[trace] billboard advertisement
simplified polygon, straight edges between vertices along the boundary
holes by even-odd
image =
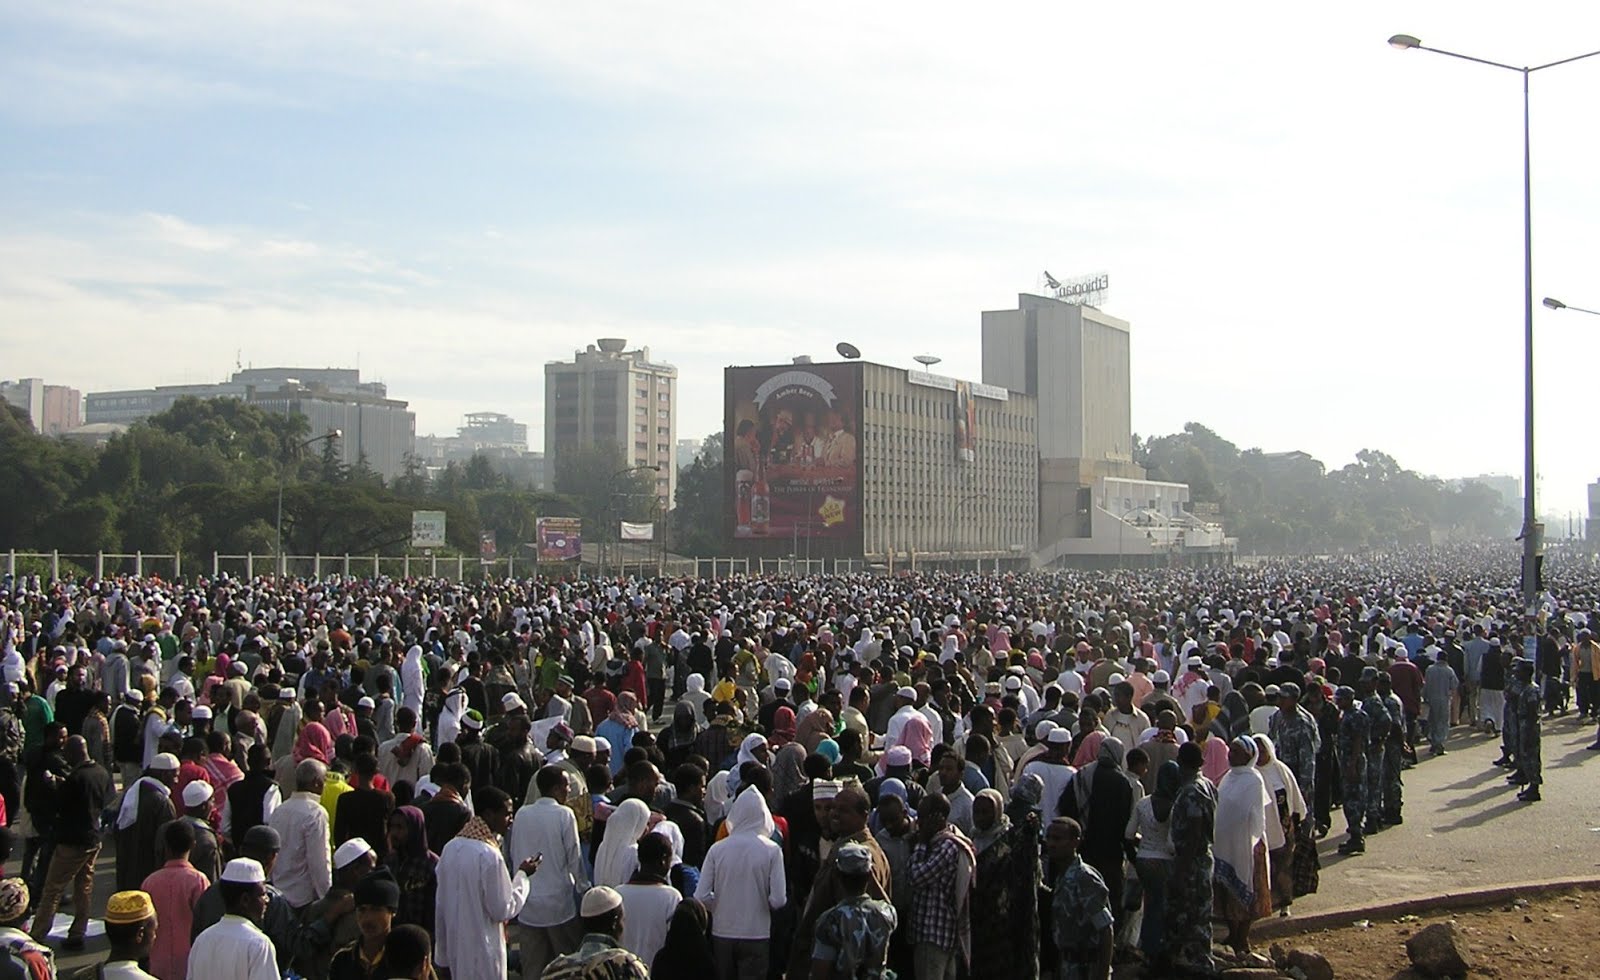
[[[446,543],[446,513],[442,511],[413,511],[411,545],[415,548],[443,548]]]
[[[484,562],[493,562],[497,556],[497,546],[496,533],[490,530],[480,532],[480,559]]]
[[[582,549],[581,518],[571,517],[541,517],[536,519],[536,530],[538,557],[539,561],[565,561],[580,558]]]
[[[620,522],[619,537],[621,541],[651,541],[654,537],[654,523],[642,523]]]
[[[799,365],[727,368],[725,466],[733,539],[747,541],[803,537],[844,541],[858,537],[861,531],[861,400],[859,364]]]
[[[964,463],[975,463],[975,454],[977,419],[976,407],[970,382],[958,381],[956,387],[956,442],[957,458]]]

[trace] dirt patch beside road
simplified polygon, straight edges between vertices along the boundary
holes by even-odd
[[[1271,941],[1287,949],[1314,948],[1327,958],[1339,980],[1409,980],[1412,976],[1404,942],[1429,924],[1454,919],[1475,965],[1468,977],[1593,977],[1600,973],[1600,956],[1594,945],[1596,915],[1600,913],[1600,894],[1573,891],[1477,909],[1466,909],[1359,924],[1336,929],[1315,931]]]

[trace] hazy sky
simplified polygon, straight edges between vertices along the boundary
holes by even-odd
[[[419,432],[451,432],[466,411],[501,410],[529,422],[532,447],[542,448],[542,366],[601,336],[622,336],[682,371],[681,436],[719,428],[722,366],[825,355],[843,338],[884,363],[937,353],[949,374],[978,377],[979,314],[1037,289],[1041,275],[1111,274],[1107,311],[1133,322],[1134,428],[1151,435],[1199,420],[1243,446],[1307,450],[1338,467],[1367,445],[1440,476],[1522,471],[1522,304],[1519,76],[1383,43],[1393,32],[1498,61],[1538,64],[1600,47],[1600,8],[1584,3],[1348,3],[1314,14],[1304,4],[814,4],[463,2],[0,2],[0,377],[39,376],[86,390],[223,379],[235,363],[358,366],[416,409]],[[1598,58],[1533,76],[1535,293],[1599,309]],[[1600,319],[1537,309],[1541,493],[1551,511],[1582,508],[1584,484],[1600,475],[1595,432]]]

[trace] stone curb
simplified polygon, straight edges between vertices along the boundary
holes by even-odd
[[[1361,907],[1331,910],[1299,917],[1277,918],[1257,922],[1251,932],[1251,939],[1280,939],[1320,930],[1341,928],[1362,920],[1392,920],[1408,914],[1422,915],[1444,910],[1452,910],[1500,904],[1518,898],[1527,898],[1565,891],[1600,891],[1600,878],[1577,877],[1505,885],[1482,889],[1415,898]]]

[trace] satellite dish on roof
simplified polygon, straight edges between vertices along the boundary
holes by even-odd
[[[841,342],[836,345],[836,350],[839,355],[846,359],[857,359],[861,357],[861,353],[858,348],[848,342]]]
[[[941,362],[942,358],[934,355],[924,354],[914,356],[913,360],[915,360],[926,368],[930,368],[935,365]]]

